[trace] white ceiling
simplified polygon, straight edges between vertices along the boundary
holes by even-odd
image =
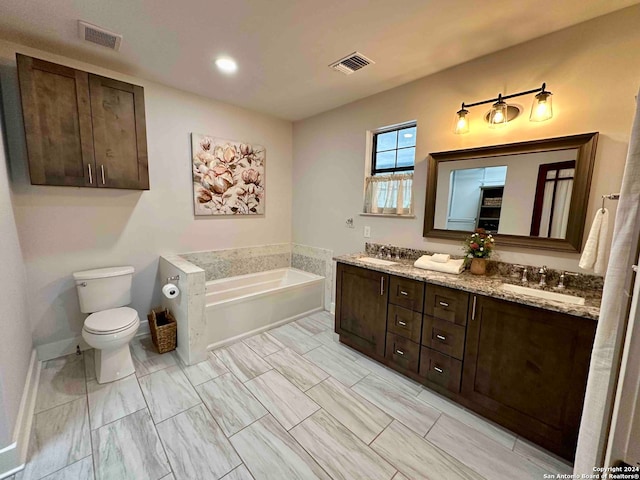
[[[463,62],[634,4],[640,0],[237,0],[1,0],[0,5],[0,38],[42,49],[290,120],[298,120],[399,85]],[[81,41],[76,33],[78,18],[125,35],[119,53]],[[374,60],[375,64],[348,76],[332,71],[326,65],[356,50]],[[214,68],[213,59],[222,53],[231,56],[240,64],[235,76],[223,76]]]

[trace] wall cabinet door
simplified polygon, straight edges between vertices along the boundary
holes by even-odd
[[[381,357],[385,356],[385,346],[387,307],[389,276],[380,272],[338,263],[337,272],[336,315],[336,331],[350,343],[364,351]]]
[[[81,186],[89,187],[136,189],[149,189],[144,100],[143,87],[133,85],[18,54],[17,61],[31,183],[37,185]]]
[[[17,61],[31,183],[35,185],[95,186],[95,175],[90,96],[88,73],[18,54]]]
[[[89,75],[95,158],[98,175],[98,187],[133,189],[149,189],[148,168],[143,88],[138,86],[95,75]]]
[[[596,323],[590,320],[524,306],[477,295],[475,312],[468,324],[462,383],[462,395],[512,428],[552,451],[570,459],[574,456]]]

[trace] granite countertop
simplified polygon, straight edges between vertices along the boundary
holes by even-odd
[[[601,291],[566,289],[558,293],[580,296],[585,298],[585,305],[574,305],[525,295],[521,295],[502,290],[500,286],[505,283],[519,284],[518,278],[495,276],[477,276],[465,271],[459,275],[449,274],[415,268],[412,260],[393,260],[397,264],[386,266],[372,264],[359,259],[370,256],[362,252],[334,257],[335,261],[372,270],[426,282],[432,284],[453,288],[473,293],[510,301],[521,304],[586,318],[597,320],[599,316],[601,297]],[[536,288],[536,284],[532,282],[526,286]],[[544,290],[554,291],[553,288],[548,287]]]

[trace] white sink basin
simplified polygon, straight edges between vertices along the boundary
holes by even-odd
[[[539,298],[559,302],[577,305],[585,305],[585,298],[548,291],[540,290],[512,284],[503,284],[500,289],[510,292]]]
[[[363,261],[371,264],[384,266],[395,265],[397,262],[390,261],[371,257],[363,257],[358,260]]]

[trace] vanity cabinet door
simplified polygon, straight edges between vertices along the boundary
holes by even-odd
[[[336,294],[336,332],[341,335],[341,339],[367,353],[383,357],[385,353],[385,346],[389,276],[380,272],[338,263],[337,267]]]
[[[566,458],[572,459],[575,453],[580,418],[582,410],[591,350],[595,333],[596,322],[590,320],[485,297],[477,296],[475,308],[468,323],[461,394],[480,408],[479,412],[494,418],[533,441]]]
[[[17,63],[31,184],[38,185],[78,186],[96,186],[88,73],[23,55],[17,53]]]
[[[147,149],[144,102],[144,92],[142,87],[91,74],[89,78],[94,134],[94,141],[98,187],[130,189],[149,189]]]

